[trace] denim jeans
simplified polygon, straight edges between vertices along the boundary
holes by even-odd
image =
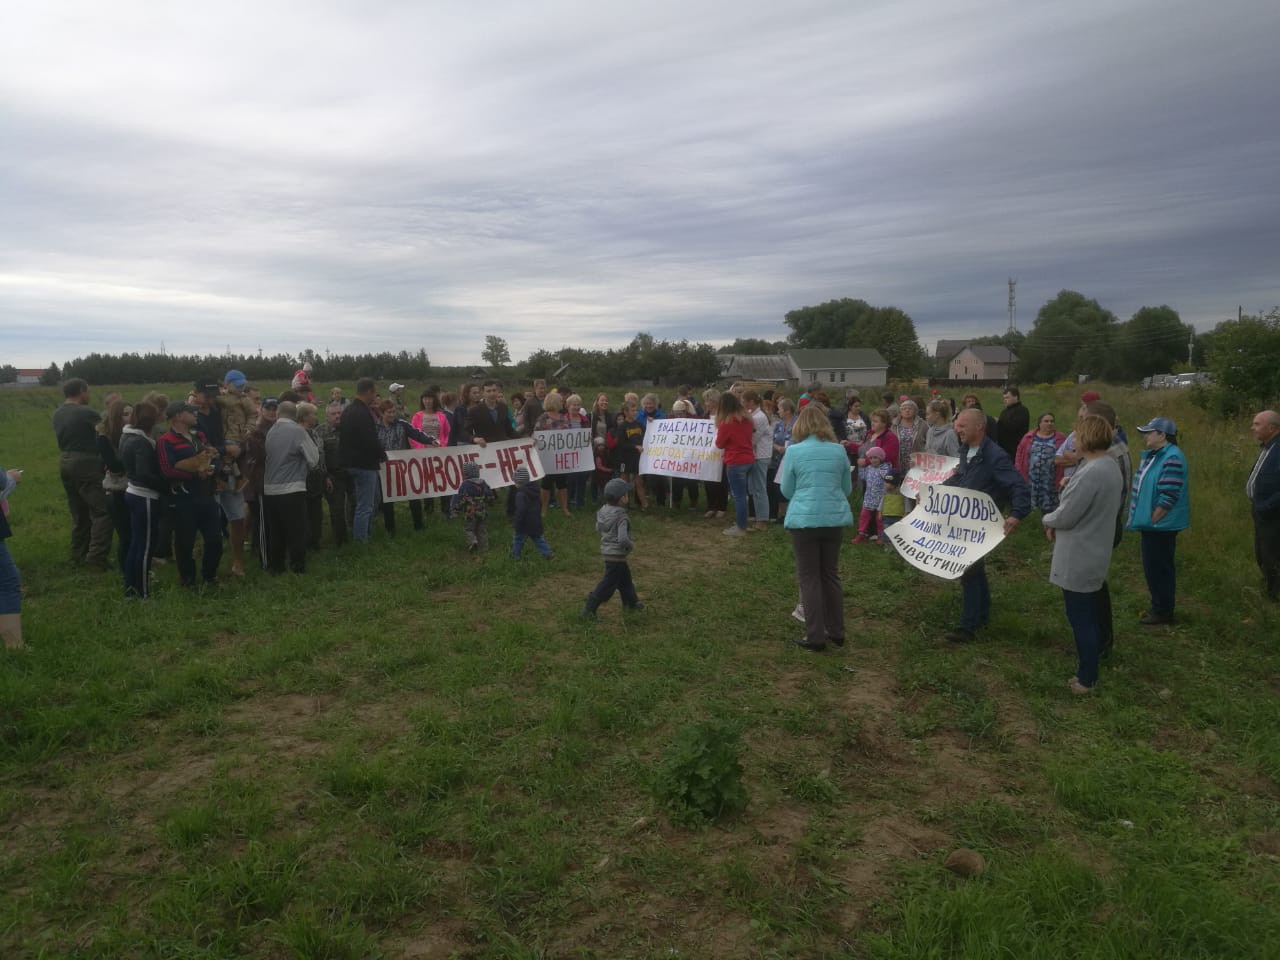
[[[734,500],[736,525],[741,529],[746,529],[748,522],[748,479],[753,468],[754,464],[741,464],[737,465],[726,465],[725,470],[730,490]]]
[[[355,502],[352,529],[352,537],[355,541],[367,543],[371,538],[372,522],[377,499],[379,471],[361,468],[347,468],[347,472],[352,481]]]
[[[537,550],[544,558],[549,559],[554,556],[554,552],[543,536],[518,533],[513,533],[512,552],[512,557],[517,559],[521,556],[526,539],[531,541]]]
[[[1066,616],[1073,630],[1079,662],[1077,676],[1079,683],[1086,687],[1093,687],[1097,681],[1101,634],[1099,615],[1099,591],[1087,593],[1064,590],[1063,594]]]
[[[0,539],[0,615],[18,614],[21,610],[21,580],[19,572],[5,541]]]
[[[989,620],[991,603],[990,590],[985,570],[985,561],[979,560],[968,568],[961,576],[963,605],[960,625],[963,629],[974,630],[986,624]]]
[[[1141,554],[1144,573],[1151,600],[1150,609],[1152,613],[1166,616],[1174,613],[1176,589],[1175,549],[1177,532],[1155,531],[1142,531],[1141,536]]]
[[[752,508],[757,522],[766,522],[769,517],[769,501],[766,484],[766,480],[770,458],[754,460],[748,479],[748,485]]]

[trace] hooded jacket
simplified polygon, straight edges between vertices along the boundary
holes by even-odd
[[[606,504],[597,512],[596,529],[601,534],[601,554],[607,560],[616,560],[625,559],[634,548],[634,543],[630,536],[629,516],[626,508],[619,504]]]
[[[126,492],[149,499],[159,499],[161,492],[168,488],[168,483],[161,473],[155,442],[147,433],[133,426],[124,426],[119,447],[119,457],[123,465],[128,481]]]

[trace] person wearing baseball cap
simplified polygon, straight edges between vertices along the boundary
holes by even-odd
[[[171,428],[156,441],[156,452],[161,474],[171,483],[166,508],[172,518],[175,540],[175,557],[181,585],[192,589],[197,585],[193,550],[198,533],[204,543],[201,571],[205,584],[216,585],[223,545],[220,508],[215,497],[216,450],[197,427],[197,407],[182,401],[173,401],[164,412]]]
[[[632,488],[631,484],[620,478],[613,478],[604,487],[605,503],[597,513],[596,528],[601,538],[601,553],[605,568],[604,575],[587,597],[580,615],[583,619],[596,620],[598,608],[609,600],[615,592],[619,593],[623,609],[641,611],[644,606],[637,594],[627,558],[634,548],[627,511],[628,495]]]
[[[1150,608],[1140,619],[1141,624],[1149,626],[1173,623],[1175,619],[1176,579],[1175,553],[1177,533],[1189,527],[1189,485],[1185,456],[1177,441],[1177,426],[1170,418],[1156,417],[1137,430],[1144,438],[1145,448],[1133,481],[1127,528],[1141,534],[1141,552],[1144,574],[1150,595]]]

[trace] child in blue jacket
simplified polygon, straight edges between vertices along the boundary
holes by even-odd
[[[508,502],[508,511],[513,523],[512,557],[516,559],[521,557],[525,541],[530,540],[544,559],[552,559],[554,552],[543,536],[543,523],[540,491],[537,485],[532,482],[527,468],[521,467],[515,471],[514,478],[516,487],[515,494]]]

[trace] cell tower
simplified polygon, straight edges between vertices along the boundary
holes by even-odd
[[[1008,318],[1009,320],[1008,333],[1013,333],[1017,332],[1016,321],[1016,279],[1008,278]]]

